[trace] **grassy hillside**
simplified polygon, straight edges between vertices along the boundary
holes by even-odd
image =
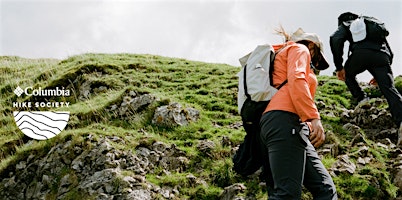
[[[243,179],[231,171],[233,150],[242,140],[245,133],[241,126],[241,121],[237,111],[237,73],[240,68],[222,64],[215,64],[149,55],[119,54],[86,54],[71,57],[65,60],[41,59],[27,59],[16,57],[0,56],[0,177],[7,177],[12,168],[20,161],[25,159],[33,152],[44,157],[52,146],[69,141],[85,144],[85,139],[88,135],[105,136],[117,136],[124,140],[124,145],[114,144],[116,148],[126,151],[135,151],[136,147],[142,144],[157,141],[175,145],[191,159],[190,168],[184,173],[172,173],[148,174],[146,179],[157,185],[180,185],[180,199],[218,199],[225,187],[237,183],[243,183],[248,187],[243,195],[253,195],[258,199],[266,199],[266,192],[257,179]],[[375,147],[375,142],[366,139],[366,143],[372,147],[370,151],[377,161],[375,164],[366,166],[363,171],[353,175],[341,174],[334,178],[341,199],[364,199],[370,196],[382,198],[394,198],[401,193],[391,182],[387,166],[388,151]],[[62,101],[71,102],[68,107],[49,109],[53,111],[69,111],[71,115],[66,129],[60,134],[50,140],[38,141],[25,137],[15,124],[12,112],[23,108],[13,108],[13,101]],[[344,83],[332,77],[320,76],[316,100],[321,112],[327,135],[326,144],[335,144],[340,152],[351,154],[359,149],[349,149],[353,136],[342,128],[341,113],[355,106]],[[159,127],[151,123],[152,115],[157,107],[171,102],[177,102],[185,106],[192,107],[200,111],[200,120],[187,126],[175,127]],[[121,101],[130,90],[142,94],[151,94],[160,99],[148,109],[120,116],[110,110],[111,106]],[[62,87],[73,91],[69,97],[17,97],[13,92],[17,86],[22,87],[47,88]],[[189,173],[202,178],[207,182],[207,186],[191,187],[183,183]],[[196,148],[200,141],[208,139],[217,145],[207,156]],[[328,169],[338,160],[330,154],[324,154],[323,162]],[[228,138],[230,145],[222,145],[222,140]],[[50,110],[43,108],[31,108],[30,110]],[[81,88],[86,88],[90,93],[83,93]],[[303,198],[310,199],[309,194],[305,193]]]

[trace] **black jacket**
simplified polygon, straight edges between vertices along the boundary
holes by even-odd
[[[348,56],[354,51],[358,49],[371,49],[376,50],[387,53],[390,57],[392,61],[393,54],[387,42],[388,41],[376,42],[364,40],[359,42],[353,42],[351,34],[348,27],[342,24],[337,27],[339,28],[330,36],[330,46],[333,56],[333,60],[337,71],[343,70],[343,60],[344,48],[344,44],[347,40],[349,43],[349,49]]]

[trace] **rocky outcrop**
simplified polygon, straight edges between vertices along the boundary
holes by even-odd
[[[220,200],[234,200],[234,199],[239,200],[246,199],[238,196],[236,196],[236,195],[242,192],[247,189],[245,185],[240,183],[237,183],[230,186],[224,188],[224,191],[221,196]]]
[[[130,116],[141,111],[149,106],[158,100],[156,97],[150,94],[139,94],[138,92],[134,91],[128,91],[127,94],[124,94],[121,101],[119,101],[113,104],[107,109],[106,108],[107,111],[112,113],[117,117],[123,117]]]
[[[199,118],[200,112],[197,110],[193,108],[185,108],[185,109],[178,103],[173,103],[166,106],[162,106],[156,109],[152,122],[153,123],[159,126],[168,126],[166,127],[183,126],[187,125],[191,122],[196,122]]]
[[[200,117],[200,111],[190,107],[184,108],[180,103],[174,102],[168,105],[164,105],[156,108],[152,119],[152,123],[158,126],[168,127],[185,126],[193,122],[196,122]],[[160,100],[153,95],[149,94],[140,94],[134,91],[130,91],[123,95],[122,100],[115,103],[110,106],[106,110],[111,113],[116,117],[125,117],[135,115],[133,114],[138,113],[147,108],[154,103]]]
[[[161,142],[155,142],[148,146],[139,146],[134,151],[125,151],[115,148],[113,144],[125,144],[121,138],[115,137],[97,138],[93,135],[88,135],[85,139],[86,143],[74,144],[71,140],[53,147],[43,156],[32,153],[27,158],[20,161],[8,173],[0,182],[0,199],[45,199],[49,198],[56,199],[67,199],[75,197],[83,199],[91,197],[97,199],[125,199],[129,200],[136,199],[140,200],[153,199],[157,197],[162,197],[166,199],[173,199],[180,196],[179,192],[177,188],[168,186],[164,187],[157,186],[148,182],[145,175],[150,174],[182,172],[188,168],[189,160],[184,152],[176,148],[176,145],[168,145]],[[188,181],[197,184],[201,184],[197,177],[188,177]]]
[[[397,139],[397,128],[388,109],[386,100],[381,98],[374,98],[369,101],[363,102],[357,105],[354,110],[348,110],[341,114],[341,119],[345,124],[343,127],[353,138],[348,149],[350,150],[341,155],[337,156],[337,161],[331,166],[330,171],[333,176],[336,176],[343,173],[353,174],[357,173],[362,174],[376,184],[376,190],[385,194],[382,196],[389,198],[386,194],[384,186],[380,184],[386,182],[381,179],[386,179],[390,178],[392,183],[402,191],[402,184],[400,176],[402,173],[402,152],[400,148],[397,148],[395,144]],[[380,169],[386,167],[389,174],[367,174],[365,170],[367,166],[376,166],[377,160],[378,159],[375,154],[376,151],[387,151],[389,155],[386,159],[387,159],[388,166],[378,166]],[[368,142],[368,139],[373,142]]]

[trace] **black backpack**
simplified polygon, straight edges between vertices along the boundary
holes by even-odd
[[[385,24],[381,21],[374,17],[366,16],[360,16],[352,22],[349,29],[352,35],[353,42],[368,41],[379,43],[386,41],[386,38],[389,34],[389,32],[385,26]]]
[[[352,40],[354,43],[358,43],[361,41],[369,41],[378,44],[379,49],[380,47],[381,49],[383,44],[385,44],[389,52],[390,58],[391,58],[391,62],[392,64],[393,57],[393,53],[389,44],[386,38],[389,34],[388,30],[383,22],[374,17],[368,16],[360,16],[355,20],[353,21],[349,28],[350,32],[352,36]],[[354,38],[355,34],[359,34],[359,31],[364,31],[366,34],[364,38],[358,38],[360,39],[356,42]],[[364,21],[364,26],[356,26],[354,27],[359,27],[361,28],[357,28],[352,31],[352,26],[362,22],[363,19]]]
[[[382,42],[386,40],[386,38],[389,34],[389,32],[385,26],[385,24],[381,21],[374,17],[368,16],[363,16],[364,21],[366,25],[366,40],[371,41],[378,42]]]

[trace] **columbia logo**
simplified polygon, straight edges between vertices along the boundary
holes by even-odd
[[[19,97],[24,93],[23,89],[18,86],[14,91],[15,94]]]

